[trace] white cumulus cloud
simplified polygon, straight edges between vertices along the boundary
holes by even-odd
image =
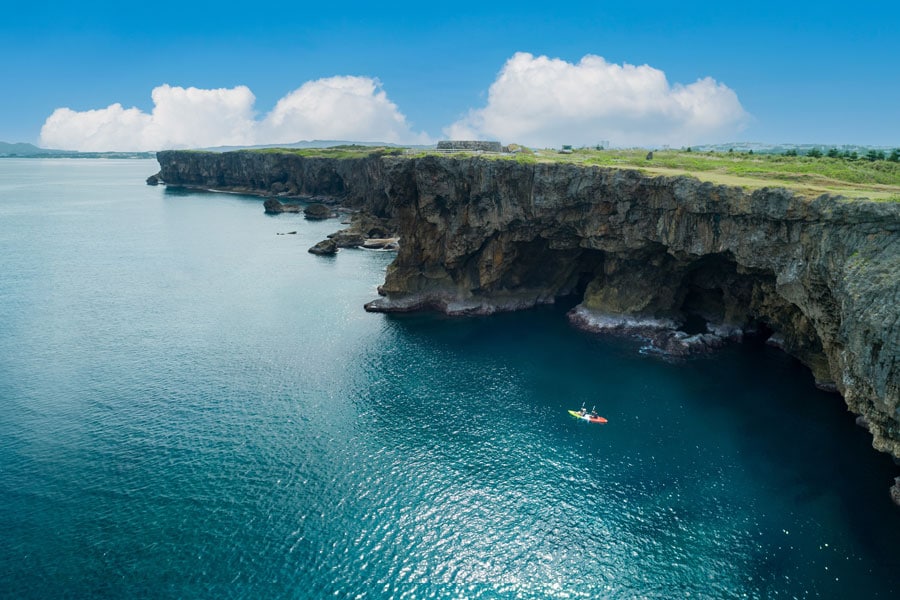
[[[596,55],[586,55],[577,64],[527,53],[516,53],[505,64],[489,90],[487,105],[483,108],[470,110],[466,116],[444,129],[444,133],[453,139],[495,139],[540,147],[558,146],[562,144],[589,145],[606,139],[617,145],[682,145],[723,140],[741,129],[749,116],[742,107],[734,91],[708,77],[687,85],[669,83],[664,72],[647,65],[613,64]]]
[[[308,82],[281,99],[260,125],[261,135],[272,143],[281,143],[306,139],[336,139],[341,140],[427,143],[427,136],[423,134],[413,134],[404,116],[395,104],[390,101],[377,80],[365,77],[339,76]]]
[[[210,89],[186,88],[163,85],[152,90],[153,109],[149,114],[136,108],[125,109],[118,103],[99,109],[83,111],[59,108],[48,117],[41,130],[41,144],[45,147],[86,151],[125,151],[234,145],[273,144],[316,139],[427,143],[428,135],[413,132],[397,106],[389,100],[379,81],[365,77],[339,76],[308,82],[279,101],[271,112],[260,119],[254,112],[255,97],[248,87]]]

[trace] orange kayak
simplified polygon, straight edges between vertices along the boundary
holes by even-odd
[[[583,415],[578,411],[572,410],[568,410],[569,414],[577,418],[586,420],[593,423],[606,423],[608,422],[606,418],[599,416],[595,417],[590,415],[589,413]]]

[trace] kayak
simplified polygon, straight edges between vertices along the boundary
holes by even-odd
[[[606,418],[598,416],[594,417],[589,414],[582,415],[579,411],[572,410],[568,410],[569,414],[577,418],[586,420],[593,423],[606,423],[608,422]]]

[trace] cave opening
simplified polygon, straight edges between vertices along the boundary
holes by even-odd
[[[722,287],[703,287],[695,283],[689,283],[679,311],[683,320],[681,330],[690,335],[708,333],[710,322],[719,323],[724,319],[725,311],[724,297],[725,293]]]
[[[744,327],[754,284],[752,275],[738,273],[736,262],[728,253],[721,253],[702,257],[688,265],[680,281],[675,296],[674,311],[681,323],[680,330],[692,335],[710,332],[710,326],[721,325],[741,314],[741,322],[728,324]]]
[[[604,262],[606,257],[604,252],[596,250],[581,250],[575,259],[565,266],[566,282],[556,294],[555,305],[566,312],[574,308],[582,302],[591,283],[603,272]]]
[[[709,331],[708,322],[704,317],[696,313],[685,313],[683,322],[680,327],[680,330],[690,335],[707,333]]]
[[[775,331],[768,322],[756,319],[753,319],[744,330],[744,339],[748,344],[755,345],[766,345],[770,338],[774,335]]]
[[[556,299],[555,304],[566,311],[570,310],[575,307],[583,301],[589,284],[597,277],[596,266],[582,265],[575,269],[570,279],[573,283],[567,288],[562,289]]]
[[[537,239],[514,244],[514,252],[515,260],[506,264],[505,269],[499,280],[499,288],[503,290],[540,289],[546,290],[554,299],[554,304],[573,307],[581,301],[590,283],[602,272],[605,254],[599,250],[576,248],[553,248],[551,242],[545,239]]]
[[[729,251],[701,256],[678,252],[659,244],[621,252],[579,247],[554,239],[536,238],[515,242],[491,237],[479,252],[473,253],[463,269],[467,280],[479,284],[470,288],[474,294],[500,299],[500,306],[531,306],[550,303],[567,313],[578,307],[569,317],[586,328],[631,330],[645,336],[647,327],[653,328],[654,342],[662,352],[680,356],[712,350],[729,341],[745,340],[755,346],[766,343],[777,346],[811,368],[817,380],[830,385],[829,364],[814,324],[799,307],[780,294],[774,271],[742,265]]]

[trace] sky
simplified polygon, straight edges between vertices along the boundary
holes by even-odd
[[[170,2],[49,2],[0,7],[0,141],[34,143],[45,147],[84,150],[132,150],[279,143],[313,139],[429,143],[442,139],[493,139],[532,146],[592,145],[606,140],[615,146],[679,146],[733,142],[900,145],[900,2],[621,2],[357,2]]]

